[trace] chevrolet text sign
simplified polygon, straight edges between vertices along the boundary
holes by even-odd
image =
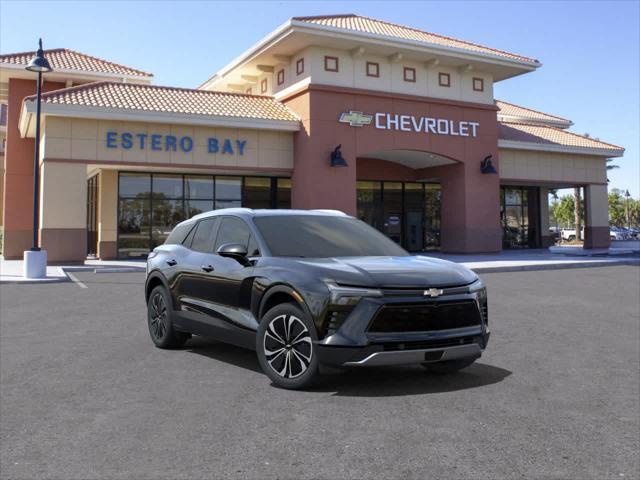
[[[376,129],[389,130],[454,136],[471,137],[476,137],[480,123],[468,121],[457,121],[445,119],[426,117],[418,117],[411,115],[401,115],[381,112],[371,115],[355,111],[349,111],[341,114],[338,122],[345,123],[355,127],[360,127],[371,124],[374,119],[373,123]]]

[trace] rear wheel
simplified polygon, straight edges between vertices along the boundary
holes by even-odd
[[[431,373],[442,374],[450,374],[455,373],[471,365],[476,361],[478,357],[469,358],[456,360],[451,360],[442,362],[432,363],[425,363],[421,364]]]
[[[189,334],[175,331],[172,320],[172,315],[171,302],[167,291],[161,286],[157,286],[152,291],[149,297],[148,304],[148,325],[150,336],[155,345],[160,348],[174,348],[182,346],[190,336]]]
[[[262,318],[257,332],[256,343],[256,349],[259,362],[264,373],[279,387],[290,389],[298,389],[310,386],[318,376],[318,361],[315,344],[317,336],[313,322],[299,307],[291,304],[282,304],[271,309]]]

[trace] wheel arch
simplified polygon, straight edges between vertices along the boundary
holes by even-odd
[[[145,289],[145,300],[146,304],[149,300],[149,297],[154,288],[158,286],[162,286],[166,289],[173,301],[172,295],[166,280],[163,275],[156,271],[150,273],[146,280]]]
[[[280,304],[289,303],[293,304],[301,308],[309,317],[313,321],[314,319],[302,295],[289,285],[283,284],[277,284],[267,289],[262,296],[257,309],[254,313],[258,322],[267,311]]]

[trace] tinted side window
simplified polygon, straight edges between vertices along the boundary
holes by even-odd
[[[181,224],[175,227],[167,238],[164,243],[167,244],[180,244],[184,241],[188,234],[191,230],[194,224],[192,223],[188,223],[184,224]]]
[[[226,217],[222,218],[214,249],[215,252],[222,244],[233,243],[240,244],[248,248],[251,235],[249,227],[240,219],[232,217]]]
[[[196,228],[191,245],[192,250],[204,252],[211,252],[212,235],[217,219],[215,218],[208,218],[210,219],[205,219],[199,222]]]

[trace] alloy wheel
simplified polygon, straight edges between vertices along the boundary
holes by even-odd
[[[158,340],[163,338],[167,329],[168,317],[168,313],[164,297],[159,293],[155,293],[152,298],[150,306],[150,323],[149,325],[151,334]]]
[[[263,337],[263,343],[264,353],[268,364],[280,377],[290,379],[298,377],[307,370],[311,362],[313,353],[311,336],[308,329],[300,319],[292,315],[282,315],[276,317],[270,321]]]

